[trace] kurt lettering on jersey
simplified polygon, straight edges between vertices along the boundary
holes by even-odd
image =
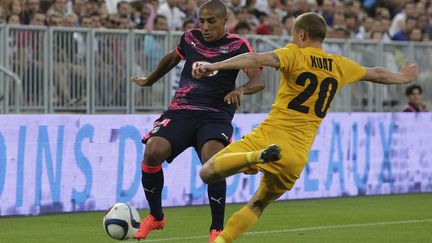
[[[332,71],[332,64],[333,60],[329,58],[324,58],[312,56],[310,56],[311,58],[312,67],[317,68],[323,69],[328,71]]]

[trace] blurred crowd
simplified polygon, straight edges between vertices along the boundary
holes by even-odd
[[[411,41],[429,41],[432,37],[432,0],[284,0],[225,0],[228,7],[228,27],[231,33],[244,34],[277,35],[284,35],[289,36],[295,17],[305,12],[312,11],[320,13],[326,20],[329,26],[328,37],[333,38],[348,38],[382,40]],[[193,28],[198,26],[197,13],[202,0],[139,0],[131,1],[109,0],[2,0],[0,7],[0,23],[31,25],[40,25],[74,27],[124,29],[168,30],[173,31]]]

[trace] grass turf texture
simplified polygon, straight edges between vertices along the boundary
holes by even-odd
[[[235,242],[403,242],[432,242],[432,194],[412,194],[404,195],[300,200],[296,200],[273,203],[265,212],[256,225],[250,229],[248,233]],[[94,213],[73,213],[28,217],[0,217],[0,242],[77,242],[81,243],[92,242],[115,242],[104,231],[102,225],[103,211]],[[207,242],[210,214],[208,206],[166,208],[167,226],[163,231],[152,232],[144,242]],[[227,205],[226,216],[227,221],[231,214],[244,205],[242,204]],[[140,211],[142,217],[146,216],[148,210]],[[137,242],[132,239],[126,242]],[[271,233],[267,231],[280,231]]]

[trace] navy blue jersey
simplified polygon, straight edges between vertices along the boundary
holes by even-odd
[[[237,70],[228,70],[216,71],[209,76],[198,79],[192,78],[192,69],[197,66],[207,63],[212,63],[225,60],[243,53],[252,52],[253,50],[247,40],[227,33],[223,38],[211,43],[205,41],[200,30],[191,30],[184,33],[181,37],[176,49],[179,56],[186,61],[182,71],[180,80],[179,87],[169,108],[171,110],[185,109],[190,110],[205,110],[219,112],[225,112],[232,118],[235,111],[235,107],[224,102],[224,96],[235,89],[235,81],[239,71]]]

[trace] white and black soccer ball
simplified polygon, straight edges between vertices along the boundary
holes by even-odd
[[[125,240],[134,236],[138,230],[140,225],[140,217],[138,211],[133,207],[125,203],[117,203],[109,209],[103,219],[103,226],[108,235],[113,238],[119,240]]]

